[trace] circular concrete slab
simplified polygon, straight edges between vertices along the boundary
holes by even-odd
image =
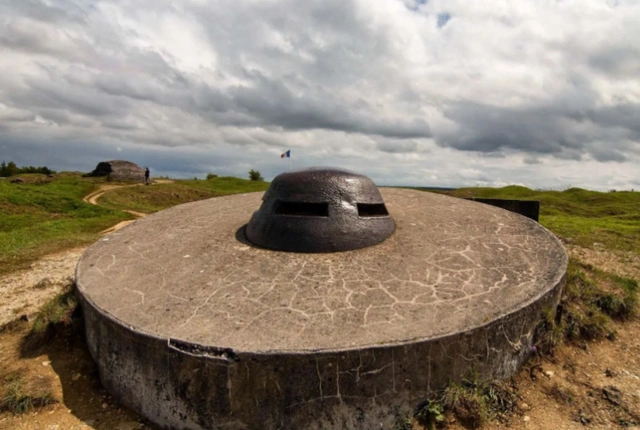
[[[261,202],[262,193],[229,196],[178,206],[145,218],[91,246],[78,263],[76,279],[85,314],[88,343],[106,386],[126,403],[161,426],[184,428],[371,428],[390,422],[392,414],[411,407],[420,399],[473,369],[486,377],[508,377],[528,355],[540,314],[546,308],[557,306],[568,262],[565,250],[555,236],[530,219],[491,206],[429,193],[399,189],[380,189],[397,228],[387,240],[369,248],[333,254],[305,254],[274,251],[252,247],[244,237],[242,229]]]

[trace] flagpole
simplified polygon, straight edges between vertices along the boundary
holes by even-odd
[[[289,154],[289,171],[291,171],[291,157]]]

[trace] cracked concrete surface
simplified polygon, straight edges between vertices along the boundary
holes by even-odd
[[[78,289],[86,316],[88,345],[99,366],[103,382],[125,402],[161,426],[187,428],[373,428],[383,428],[395,412],[415,406],[416,401],[473,369],[488,377],[510,376],[529,353],[541,309],[556,305],[565,278],[567,255],[557,238],[532,220],[491,206],[418,191],[395,189],[380,189],[388,209],[397,224],[396,232],[385,241],[369,248],[333,254],[297,254],[260,249],[247,244],[241,228],[260,205],[262,192],[225,197],[182,205],[154,214],[102,239],[86,251],[75,269]]]

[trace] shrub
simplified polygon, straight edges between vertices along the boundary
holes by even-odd
[[[250,180],[255,181],[264,181],[264,179],[261,175],[259,171],[251,169],[249,172],[249,176]]]

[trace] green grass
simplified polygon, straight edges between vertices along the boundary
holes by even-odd
[[[37,407],[45,406],[56,402],[50,391],[41,389],[29,389],[26,385],[23,377],[13,374],[5,377],[3,381],[1,389],[2,393],[0,396],[0,412],[8,411],[16,415],[24,414]]]
[[[79,329],[78,320],[78,304],[75,297],[74,290],[74,284],[70,283],[58,294],[41,307],[31,326],[28,334],[23,338],[21,349],[24,354],[30,355],[44,346],[55,340],[60,333],[71,332]]]
[[[31,328],[31,333],[39,335],[45,333],[53,326],[60,324],[69,324],[73,314],[76,310],[77,304],[73,290],[73,285],[67,285],[62,292],[54,297],[43,306],[36,317]]]
[[[447,410],[451,410],[464,425],[471,428],[477,428],[485,424],[492,418],[498,418],[517,410],[517,391],[507,383],[498,381],[487,382],[481,381],[477,376],[473,375],[464,379],[459,383],[451,383],[443,391],[440,402]]]
[[[15,184],[5,180],[0,181],[0,266],[0,274],[26,267],[33,261],[44,255],[72,247],[93,243],[99,236],[99,232],[123,220],[130,219],[130,215],[122,212],[89,204],[82,201],[83,197],[96,189],[100,183],[97,179],[82,178],[79,174],[69,173],[59,175],[49,180],[42,180],[43,175],[20,175],[26,179],[24,184]]]
[[[0,181],[0,265],[0,275],[14,270],[27,268],[30,263],[47,254],[78,246],[88,245],[98,240],[100,232],[124,220],[133,219],[132,215],[121,210],[125,209],[148,213],[155,212],[179,204],[224,195],[266,190],[269,183],[228,177],[215,178],[208,180],[177,180],[172,183],[128,187],[106,192],[99,200],[100,206],[85,203],[81,200],[106,182],[104,178],[84,178],[78,173],[61,173],[52,178],[36,174],[18,175],[26,182],[19,184],[4,180]]]
[[[156,183],[150,186],[122,188],[106,192],[99,200],[100,204],[113,209],[127,209],[147,213],[155,212],[173,206],[193,201],[226,195],[260,191],[265,191],[270,184],[262,181],[253,181],[231,177],[219,177],[207,180],[176,180],[172,183]]]
[[[540,223],[559,236],[570,239],[574,244],[586,247],[591,247],[598,242],[609,249],[640,253],[640,193],[628,191],[614,192],[603,192],[591,191],[578,188],[571,188],[564,191],[539,191],[517,186],[509,186],[501,188],[463,188],[451,191],[433,191],[457,197],[471,197],[528,200],[539,200],[541,205]]]
[[[570,259],[567,274],[566,286],[557,313],[551,309],[546,311],[536,333],[536,343],[541,353],[548,354],[553,354],[554,350],[566,340],[570,341],[580,341],[601,339],[606,337],[612,340],[616,337],[614,321],[625,321],[630,319],[637,313],[639,285],[636,280],[609,273],[580,262],[574,259]]]
[[[410,430],[415,428],[414,423],[419,424],[420,428],[427,430],[433,430],[443,427],[447,414],[452,414],[466,428],[480,428],[491,420],[507,421],[510,414],[518,409],[517,402],[518,398],[517,387],[510,381],[482,381],[477,373],[472,372],[459,382],[449,382],[444,389],[434,394],[432,398],[420,403],[411,416],[398,416],[393,430]]]

